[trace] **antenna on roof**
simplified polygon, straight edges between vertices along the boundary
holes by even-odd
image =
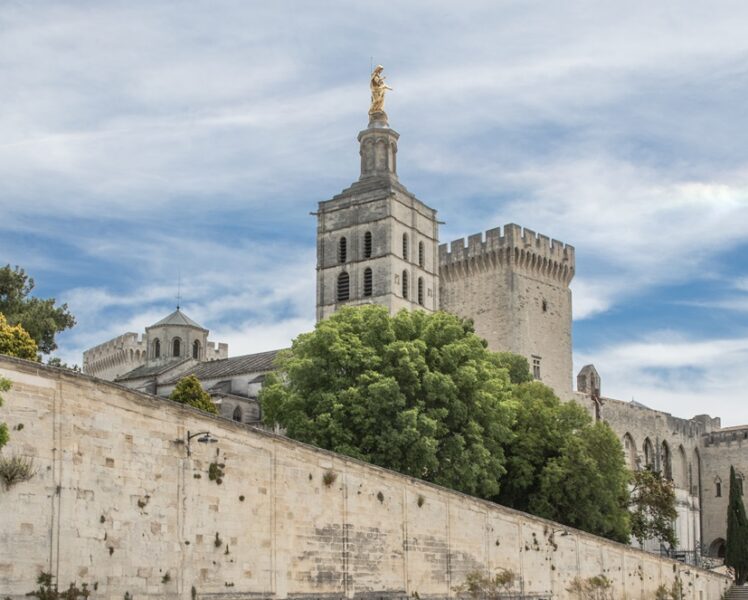
[[[178,272],[178,286],[177,303],[177,307],[176,305],[177,310],[180,310],[181,294],[181,268]]]

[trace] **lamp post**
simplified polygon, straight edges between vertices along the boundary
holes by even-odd
[[[190,443],[193,438],[197,438],[197,442],[206,444],[211,443],[217,443],[218,439],[212,435],[209,431],[203,431],[195,433],[190,433],[188,430],[186,438],[187,455],[191,457],[191,447]]]

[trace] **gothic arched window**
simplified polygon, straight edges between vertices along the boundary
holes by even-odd
[[[402,244],[403,258],[408,261],[409,251],[409,241],[407,233],[404,233],[403,236],[402,240]]]
[[[418,260],[419,266],[423,268],[425,265],[425,247],[423,242],[421,241],[418,246]]]
[[[160,348],[160,340],[157,338],[153,343],[153,357],[155,358],[159,358],[161,349]]]
[[[236,406],[234,410],[232,415],[232,419],[237,422],[242,422],[242,410],[240,406]]]
[[[350,278],[347,272],[343,272],[339,274],[337,281],[337,299],[339,302],[348,300],[350,296]]]
[[[422,306],[424,305],[424,281],[422,277],[419,276],[417,286],[417,296],[418,304]]]
[[[371,296],[373,291],[373,277],[371,268],[367,268],[364,270],[363,285],[363,295],[367,297]]]
[[[654,450],[650,439],[646,438],[643,446],[644,450],[644,458],[645,466],[654,468]]]
[[[193,343],[192,350],[192,355],[193,359],[199,359],[200,357],[200,344],[199,340],[195,340]]]
[[[372,254],[372,234],[370,231],[366,231],[364,237],[364,258],[371,258]]]
[[[181,353],[181,340],[178,338],[174,338],[173,343],[172,355],[175,357],[179,357]]]
[[[666,441],[663,441],[661,448],[661,468],[660,470],[663,476],[667,480],[672,481],[672,463],[670,450],[668,445]]]
[[[402,274],[402,296],[404,299],[408,299],[408,272],[404,270]]]

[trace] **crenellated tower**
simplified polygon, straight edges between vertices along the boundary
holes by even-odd
[[[440,308],[456,315],[472,319],[477,333],[487,340],[489,348],[496,351],[510,351],[526,357],[536,378],[551,386],[564,400],[572,396],[572,323],[570,283],[574,275],[575,266],[574,247],[513,224],[486,231],[485,236],[478,234],[439,246]]]
[[[387,306],[392,315],[402,308],[435,311],[438,307],[438,227],[435,210],[419,200],[398,181],[396,160],[399,134],[389,127],[386,113],[381,110],[370,113],[368,127],[359,133],[361,168],[359,180],[331,199],[319,203],[317,214],[317,319],[322,320],[343,306],[373,303]]]

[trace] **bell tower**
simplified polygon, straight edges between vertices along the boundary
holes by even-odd
[[[361,167],[359,179],[332,199],[320,202],[317,214],[317,320],[322,320],[343,306],[374,303],[387,306],[392,315],[403,308],[438,311],[438,225],[435,211],[419,200],[400,183],[397,174],[397,155],[399,134],[390,128],[383,104],[384,84],[380,66],[372,74],[372,102],[368,126],[357,135],[360,146]]]

